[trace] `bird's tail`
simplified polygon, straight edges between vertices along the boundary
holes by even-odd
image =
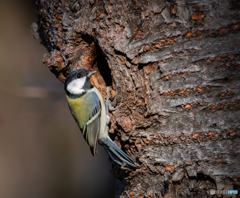
[[[99,144],[103,146],[105,148],[109,155],[111,159],[115,162],[120,165],[126,164],[127,166],[131,168],[136,169],[137,167],[133,160],[125,153],[119,148],[117,146],[109,137],[105,138],[102,138],[98,140]]]

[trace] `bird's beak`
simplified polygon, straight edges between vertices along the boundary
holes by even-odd
[[[89,78],[95,73],[97,72],[95,71],[90,71],[87,76]]]

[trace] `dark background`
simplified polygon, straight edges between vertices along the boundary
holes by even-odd
[[[113,197],[113,191],[114,183],[113,176],[110,172],[111,166],[106,153],[102,148],[99,148],[100,157],[92,157],[89,148],[84,140],[73,119],[68,108],[62,83],[42,64],[42,60],[43,54],[47,52],[43,45],[41,45],[39,40],[34,40],[30,28],[31,24],[37,20],[34,2],[29,0],[22,1],[12,0],[5,1],[0,0],[0,22],[1,26],[0,33],[0,139],[0,198],[60,198],[85,197],[89,198],[93,197]]]

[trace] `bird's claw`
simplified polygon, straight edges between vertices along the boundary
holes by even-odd
[[[113,107],[112,106],[109,102],[109,96],[110,92],[112,89],[112,87],[107,87],[107,96],[105,101],[106,109],[107,117],[109,113],[109,110],[114,111],[118,108],[116,106],[115,108]]]
[[[114,108],[109,102],[108,106],[109,104],[109,110],[114,111],[118,108],[116,107]]]

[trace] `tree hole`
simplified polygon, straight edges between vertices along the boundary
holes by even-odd
[[[93,66],[96,62],[99,71],[103,78],[106,84],[106,86],[112,86],[112,78],[111,71],[109,67],[107,62],[106,57],[95,39],[90,35],[86,34],[82,34],[82,38],[89,46],[94,45],[95,45],[96,49],[96,57],[93,63]]]
[[[111,71],[107,62],[106,57],[101,49],[98,44],[96,44],[96,48],[97,56],[95,60],[96,60],[100,74],[101,74],[106,84],[106,86],[112,86],[112,78]]]

